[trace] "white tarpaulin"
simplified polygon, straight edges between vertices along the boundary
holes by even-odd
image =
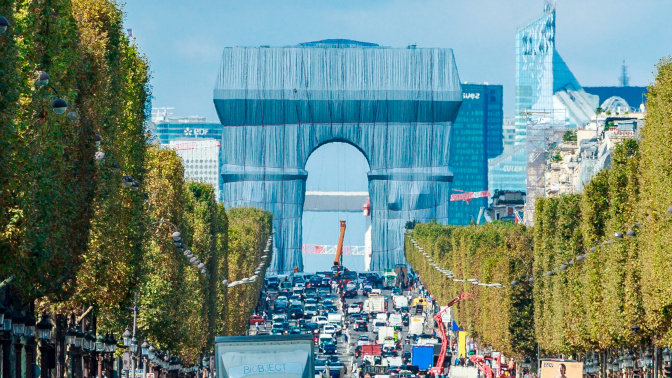
[[[216,371],[219,378],[312,378],[314,373],[313,358],[313,351],[314,347],[312,337],[308,335],[283,335],[285,336],[225,337],[216,337],[215,342],[217,361]]]

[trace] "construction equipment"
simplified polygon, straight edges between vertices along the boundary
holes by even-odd
[[[487,190],[476,192],[467,192],[461,191],[461,193],[455,194],[451,194],[450,201],[465,201],[468,205],[471,200],[478,198],[489,198],[491,193]],[[457,189],[452,189],[455,190]]]
[[[436,323],[440,333],[441,343],[441,348],[440,353],[437,359],[436,365],[430,369],[430,373],[437,377],[443,373],[444,367],[443,367],[447,349],[449,340],[446,334],[445,328],[442,317],[443,313],[447,311],[455,304],[462,299],[467,299],[471,297],[470,293],[461,293],[458,297],[449,302],[442,310],[438,312],[434,315],[434,319]],[[488,378],[493,378],[491,377],[485,377]]]
[[[472,363],[484,374],[484,378],[494,378],[494,373],[492,369],[486,362],[486,360],[492,360],[492,357],[485,357],[481,355],[473,355],[469,357],[469,358]]]
[[[336,251],[336,255],[333,264],[332,271],[335,276],[339,276],[344,271],[344,267],[342,265],[342,256],[344,236],[346,228],[346,220],[340,220],[340,235],[339,240]]]

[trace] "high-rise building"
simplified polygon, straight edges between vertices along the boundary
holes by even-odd
[[[463,100],[452,133],[452,145],[450,151],[450,163],[454,174],[452,188],[457,191],[478,192],[488,189],[488,159],[500,155],[503,150],[502,138],[503,100],[503,87],[499,85],[478,84],[464,83],[462,87],[463,92],[462,96]],[[449,223],[462,225],[467,224],[478,215],[480,207],[487,207],[487,197],[473,199],[469,203],[462,201],[451,202],[449,211],[450,217]]]
[[[503,120],[502,133],[503,131],[503,143],[504,153],[514,148],[515,142],[515,117],[504,117]]]
[[[185,169],[185,178],[212,184],[215,190],[217,201],[221,201],[221,194],[222,182],[220,173],[221,161],[221,151],[222,125],[218,123],[208,123],[203,117],[171,117],[166,112],[166,107],[153,112],[151,132],[162,146],[175,149],[182,158]],[[212,162],[213,158],[217,161]]]
[[[220,158],[221,142],[212,138],[177,138],[170,141],[167,147],[175,150],[182,159],[185,170],[185,179],[193,181],[206,183],[213,186],[215,193],[215,200],[220,201],[221,184],[220,165]]]
[[[544,188],[545,154],[547,143],[556,139],[568,128],[576,129],[589,123],[599,105],[598,97],[587,93],[580,85],[556,49],[555,43],[556,9],[554,0],[545,0],[544,12],[539,18],[519,29],[516,34],[515,140],[514,148],[491,162],[490,167],[493,180],[489,183],[496,186],[513,184],[517,187],[499,187],[505,190],[520,190],[523,182],[527,195],[525,222],[532,225],[534,218],[534,204],[537,196],[543,196]]]

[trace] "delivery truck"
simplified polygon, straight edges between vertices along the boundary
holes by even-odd
[[[434,347],[429,345],[423,346],[416,346],[418,345],[412,347],[412,361],[411,365],[417,366],[421,370],[427,370],[431,368],[433,364],[434,360]]]
[[[411,335],[419,335],[423,333],[424,331],[424,318],[415,316],[410,319],[409,325],[409,329],[408,334]]]

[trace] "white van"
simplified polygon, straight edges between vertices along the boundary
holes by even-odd
[[[401,330],[403,326],[403,322],[402,317],[400,314],[391,314],[389,318],[389,326],[392,327],[396,330]]]
[[[411,335],[419,335],[423,333],[424,329],[424,318],[422,317],[412,317],[410,320],[408,334]]]

